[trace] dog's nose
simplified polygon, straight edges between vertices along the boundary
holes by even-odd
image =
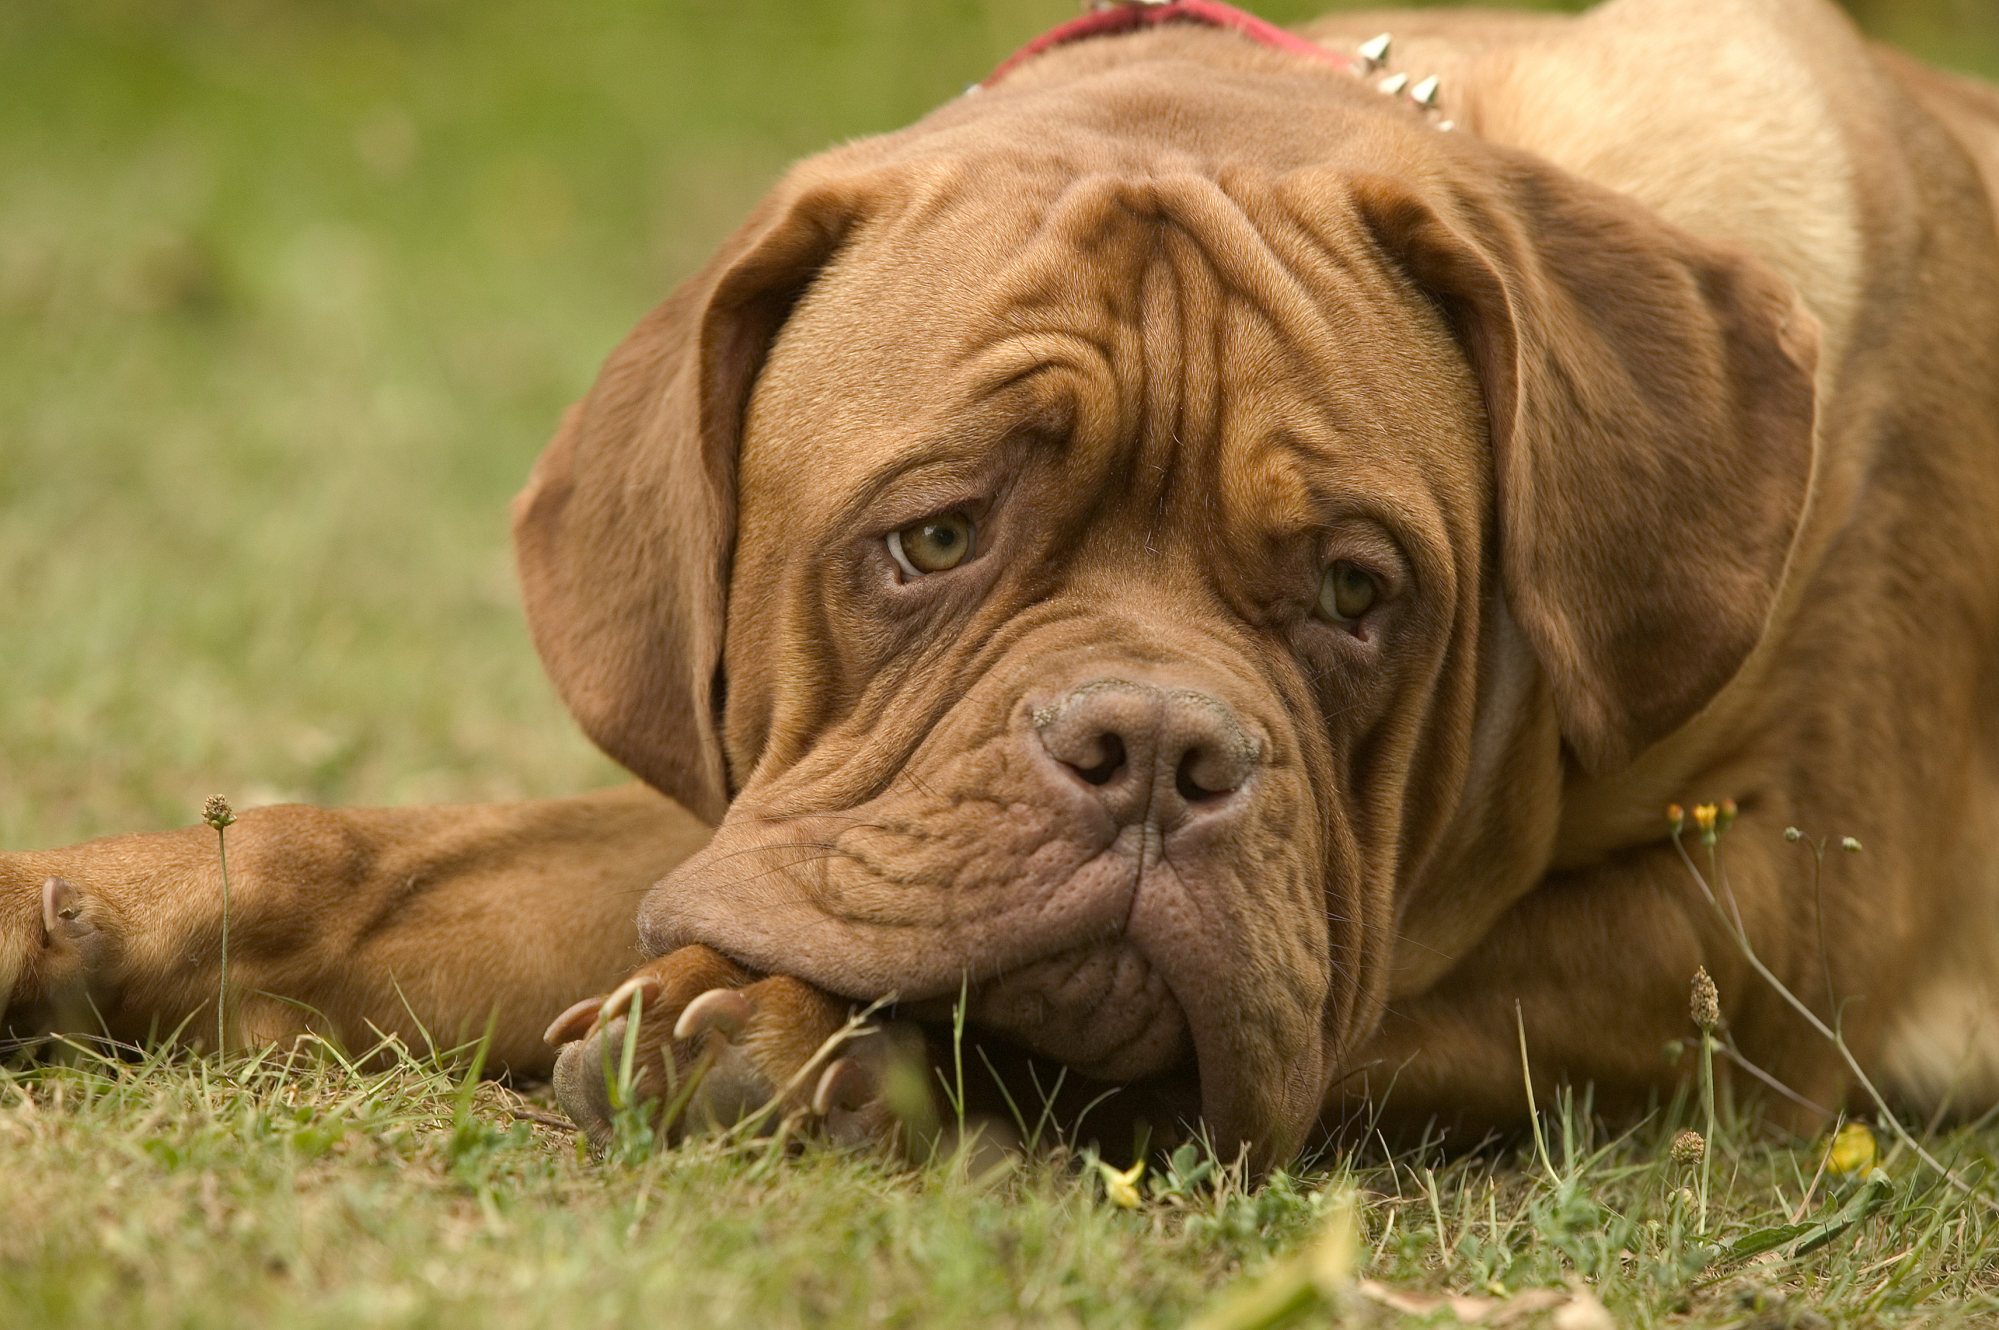
[[[1207,692],[1104,677],[1084,684],[1031,714],[1041,742],[1063,776],[1093,789],[1119,822],[1169,825],[1191,812],[1212,809],[1229,802],[1248,781],[1261,756],[1261,744],[1245,730],[1225,703]]]

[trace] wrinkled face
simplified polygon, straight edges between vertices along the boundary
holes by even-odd
[[[640,924],[655,949],[698,941],[859,999],[970,1000],[970,1021],[1095,1077],[1198,1076],[1203,1113],[1218,1140],[1254,1140],[1278,1158],[1297,1145],[1381,1000],[1397,871],[1432,842],[1463,765],[1489,488],[1477,387],[1433,308],[1358,235],[1336,244],[1288,225],[1261,186],[1168,176],[1083,179],[1057,189],[995,181],[858,231],[791,312],[756,383],[741,444],[737,540],[727,610],[725,744],[738,795],[712,844],[654,891]]]
[[[1062,53],[899,134],[849,145],[798,166],[703,268],[629,335],[550,445],[514,508],[516,547],[535,645],[583,729],[630,770],[721,824],[711,845],[654,887],[638,921],[654,951],[696,942],[860,1000],[894,996],[921,1021],[967,994],[973,1024],[1091,1075],[1193,1088],[1215,1143],[1270,1166],[1294,1152],[1379,1018],[1391,962],[1398,993],[1421,993],[1541,878],[1571,780],[1610,777],[1699,715],[1764,640],[1806,507],[1815,464],[1817,324],[1793,288],[1743,249],[1680,230],[1638,202],[1476,134],[1445,134],[1363,84],[1229,44],[1190,77],[1202,34],[1162,32]]]

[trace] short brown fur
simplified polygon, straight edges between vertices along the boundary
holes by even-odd
[[[1685,1032],[1687,979],[1705,964],[1744,1052],[1813,1102],[1836,1103],[1844,1071],[1749,972],[1665,838],[1664,806],[1734,798],[1727,877],[1762,958],[1821,1008],[1829,972],[1853,1047],[1908,1096],[1999,1096],[1999,765],[1992,725],[1999,708],[1999,96],[1864,44],[1822,0],[1699,0],[1670,9],[1618,0],[1576,20],[1437,13],[1329,19],[1308,32],[1335,50],[1389,28],[1395,69],[1440,74],[1453,131],[1360,80],[1213,31],[1179,28],[1063,48],[905,131],[841,148],[795,168],[719,253],[627,339],[548,449],[514,511],[522,581],[536,646],[590,736],[655,788],[512,808],[251,812],[234,835],[233,983],[312,1004],[331,1033],[475,1031],[496,1011],[503,1064],[547,1075],[540,1025],[632,968],[677,1011],[712,974],[749,978],[759,1073],[777,1087],[846,1004],[896,993],[919,1015],[967,988],[978,1025],[1105,1079],[1197,1077],[1200,1109],[1218,1135],[1276,1161],[1366,1096],[1407,1120],[1509,1121],[1522,1114],[1516,1007],[1537,1077],[1594,1082],[1603,1105],[1637,1105],[1678,1076],[1659,1049]],[[86,991],[123,1034],[213,1009],[214,837],[203,829],[0,857],[0,968],[14,1023]],[[970,513],[982,543],[963,569],[905,581],[882,546],[886,533],[945,510]],[[1315,578],[1329,561],[1371,568],[1383,601],[1350,631],[1312,618]],[[1184,763],[1123,804],[1099,730]],[[1786,825],[1867,845],[1815,883]],[[308,1024],[287,1004],[253,998],[237,1018],[243,1039],[282,1038]],[[45,930],[37,901],[49,873],[72,882],[83,912]]]

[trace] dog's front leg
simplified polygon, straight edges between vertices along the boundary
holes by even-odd
[[[1392,998],[1382,1028],[1357,1056],[1352,1073],[1335,1087],[1326,1109],[1329,1124],[1380,1117],[1400,1128],[1418,1130],[1434,1119],[1472,1133],[1519,1122],[1527,1108],[1525,1076],[1530,1068],[1540,1109],[1551,1109],[1560,1086],[1593,1086],[1595,1107],[1619,1116],[1637,1112],[1693,1076],[1696,1030],[1690,1014],[1690,984],[1698,966],[1717,982],[1733,1048],[1784,1089],[1771,1088],[1746,1070],[1732,1077],[1739,1087],[1767,1099],[1766,1115],[1802,1131],[1814,1129],[1847,1089],[1838,1050],[1813,1033],[1751,969],[1723,916],[1704,898],[1669,845],[1624,854],[1602,867],[1554,875],[1512,908],[1439,982],[1425,992]],[[1810,882],[1796,873],[1803,863],[1747,843],[1732,846],[1729,891],[1761,959],[1826,1014],[1810,908]],[[1848,1022],[1849,1036],[1869,1039],[1873,1022]]]
[[[247,811],[227,832],[229,878],[227,979],[229,1039],[242,1044],[282,1040],[310,1030],[365,1049],[380,1031],[446,1047],[477,1036],[494,1020],[489,1067],[547,1075],[555,1057],[540,1037],[551,1018],[581,994],[609,986],[638,960],[634,917],[645,889],[705,841],[709,830],[676,804],[635,786],[564,800],[435,808],[334,810],[287,806]],[[0,854],[0,990],[8,1030],[21,1036],[56,1029],[143,1039],[150,1030],[213,1043],[223,974],[221,865],[215,831],[199,825],[173,832],[115,837],[53,851]]]

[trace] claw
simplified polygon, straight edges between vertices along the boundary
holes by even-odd
[[[603,1005],[601,1000],[593,997],[581,1000],[563,1011],[548,1027],[543,1037],[547,1044],[556,1047],[582,1039],[589,1033]]]
[[[738,990],[717,988],[709,990],[695,998],[682,1010],[673,1032],[676,1039],[685,1040],[714,1031],[729,1039],[737,1037],[748,1025],[754,1014],[752,1004]]]
[[[852,1057],[841,1057],[829,1064],[820,1075],[812,1097],[812,1111],[823,1118],[834,1109],[854,1110],[867,1103],[875,1094],[874,1077]]]
[[[624,1014],[636,995],[641,999],[644,1006],[651,1006],[659,996],[662,986],[658,978],[649,974],[632,976],[619,985],[604,1001],[598,1015],[598,1022],[607,1023]]]

